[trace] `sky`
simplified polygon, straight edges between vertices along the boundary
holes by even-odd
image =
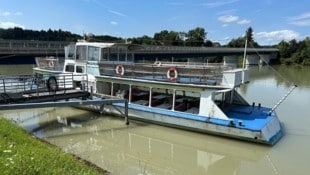
[[[91,33],[97,35],[108,35],[125,38],[140,37],[146,35],[152,37],[157,33],[164,30],[180,32],[187,32],[198,27],[204,28],[207,33],[206,38],[214,42],[219,42],[224,45],[231,40],[244,35],[246,30],[251,26],[254,32],[254,40],[261,45],[269,45],[278,44],[281,40],[289,41],[293,39],[302,40],[310,36],[310,0],[300,0],[296,1],[288,0],[0,0],[0,28],[5,28],[20,27],[24,29],[39,30],[63,30],[78,34]]]

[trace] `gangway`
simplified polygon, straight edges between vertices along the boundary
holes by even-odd
[[[60,107],[68,106],[72,107],[85,106],[95,106],[101,114],[105,104],[121,103],[125,103],[125,110],[124,112],[126,124],[129,124],[128,117],[128,102],[126,99],[122,99],[109,97],[94,97],[92,93],[92,87],[88,86],[87,75],[60,74],[51,74],[42,76],[34,75],[30,75],[0,76],[0,110],[28,109],[31,108]],[[77,79],[81,81],[73,81]]]

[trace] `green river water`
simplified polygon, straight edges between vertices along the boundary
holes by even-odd
[[[279,118],[285,128],[285,136],[273,147],[197,133],[146,123],[131,121],[128,127],[122,119],[67,107],[6,111],[0,111],[0,115],[13,119],[39,137],[58,146],[65,151],[79,156],[90,161],[114,174],[131,175],[146,174],[173,175],[198,175],[202,174],[221,175],[304,175],[309,174],[310,142],[310,68],[288,67],[283,66],[272,68],[266,67],[252,67],[250,73],[251,82],[238,90],[250,103],[255,102],[272,108],[289,90],[293,84],[299,85],[292,93],[276,110]],[[32,74],[32,65],[0,65],[0,74]],[[62,123],[63,118],[67,118],[67,125]]]

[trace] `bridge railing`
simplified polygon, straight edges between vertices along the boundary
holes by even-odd
[[[64,52],[64,47],[71,43],[70,42],[56,41],[43,41],[23,40],[1,40],[0,38],[0,50],[1,54],[40,54],[45,53],[49,54],[52,53],[56,53],[63,54]]]

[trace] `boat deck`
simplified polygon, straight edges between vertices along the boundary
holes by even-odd
[[[263,128],[269,121],[272,117],[271,115],[268,115],[268,113],[271,109],[270,108],[255,106],[239,106],[235,105],[230,107],[230,109],[226,110],[225,111],[226,115],[230,118],[237,121],[233,122],[237,125],[239,125],[238,123],[242,121],[242,125],[240,126],[244,126],[246,129],[255,130],[259,130]]]
[[[259,131],[270,121],[273,116],[268,114],[270,109],[264,107],[240,106],[234,105],[236,106],[231,107],[227,114],[231,120],[226,120],[214,118],[206,117],[196,114],[184,112],[168,110],[163,108],[143,106],[138,104],[130,103],[132,104],[128,104],[128,108],[135,109],[150,112],[155,112],[163,115],[191,120],[209,123],[213,123],[218,125],[235,127],[236,128],[240,128],[253,131]],[[125,106],[121,103],[115,103],[112,105],[119,106]],[[239,123],[241,120],[243,124],[239,125]],[[233,124],[230,122],[233,121]]]

